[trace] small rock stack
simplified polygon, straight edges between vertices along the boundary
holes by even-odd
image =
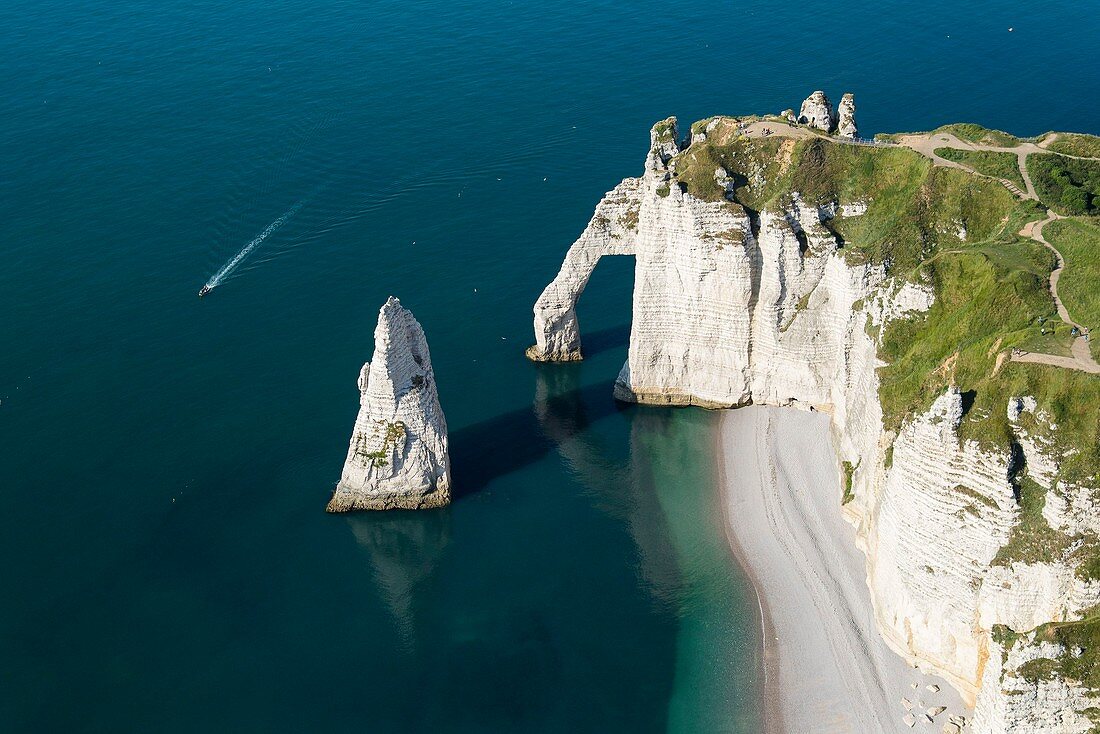
[[[839,136],[850,139],[854,139],[858,137],[858,131],[855,119],[855,110],[854,95],[851,93],[845,93],[842,98],[837,110],[837,127],[836,131]]]
[[[813,127],[827,133],[835,133],[844,138],[855,139],[858,135],[855,117],[854,95],[850,93],[845,93],[835,113],[830,101],[823,91],[817,90],[802,102],[799,114],[796,119],[798,123]]]

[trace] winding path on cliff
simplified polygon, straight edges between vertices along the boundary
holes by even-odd
[[[775,135],[799,139],[818,137],[845,144],[907,147],[929,158],[937,165],[963,170],[969,173],[998,181],[1020,199],[1040,201],[1026,165],[1027,156],[1034,153],[1050,154],[1048,147],[1059,136],[1052,132],[1037,143],[1023,142],[1013,147],[976,144],[965,141],[950,133],[921,133],[900,135],[895,142],[871,142],[832,137],[808,128],[775,121],[758,121],[745,126],[743,133],[751,137],[764,137]],[[1049,288],[1059,316],[1064,323],[1076,328],[1080,335],[1072,341],[1071,357],[1014,350],[1011,356],[1012,361],[1034,363],[1079,370],[1093,374],[1100,374],[1100,364],[1092,356],[1086,336],[1088,330],[1072,319],[1058,294],[1057,285],[1066,263],[1060,251],[1042,236],[1042,231],[1047,223],[1063,217],[1048,209],[1046,218],[1027,223],[1018,234],[1036,241],[1055,254],[1057,265],[1050,275]],[[961,150],[1006,153],[1016,155],[1018,168],[1026,187],[1024,192],[1011,180],[987,176],[964,164],[943,158],[935,151],[946,147]],[[1099,160],[1058,153],[1066,157],[1082,160]]]
[[[1092,356],[1086,336],[1088,330],[1071,318],[1058,294],[1057,284],[1066,264],[1061,252],[1042,236],[1042,231],[1047,223],[1064,217],[1049,209],[1045,218],[1027,223],[1019,234],[1040,243],[1055,254],[1057,265],[1050,275],[1049,288],[1059,316],[1064,323],[1076,328],[1080,335],[1072,341],[1070,357],[1048,354],[1013,351],[1011,359],[1018,362],[1028,362],[1079,370],[1100,375],[1100,366]],[[1023,142],[1014,147],[983,145],[966,142],[951,134],[937,133],[899,135],[898,143],[932,159],[935,164],[961,169],[977,175],[984,175],[963,164],[943,158],[935,153],[936,149],[947,147],[952,149],[1009,153],[1017,156],[1017,166],[1028,191],[1023,192],[1012,182],[1006,179],[996,179],[1022,199],[1039,200],[1026,165],[1026,157],[1033,153],[1051,153],[1045,148],[1058,136],[1055,132],[1037,143]],[[1079,155],[1066,157],[1082,159]]]
[[[1005,147],[970,143],[948,133],[924,133],[902,135],[897,137],[897,144],[911,149],[931,159],[938,165],[956,168],[984,177],[989,177],[964,164],[946,159],[936,154],[936,149],[947,148],[969,151],[1008,153],[1016,156],[1018,168],[1027,190],[1022,192],[1015,183],[1008,179],[994,178],[1013,193],[1023,199],[1039,200],[1026,166],[1026,157],[1032,153],[1045,153],[1050,152],[1033,143],[1024,142],[1014,147]]]
[[[1081,335],[1072,341],[1071,357],[1066,357],[1037,353],[1013,352],[1012,361],[1039,363],[1081,370],[1093,374],[1100,374],[1100,366],[1091,354],[1088,341],[1085,336],[1087,330],[1072,319],[1058,295],[1057,284],[1065,266],[1065,261],[1061,253],[1042,236],[1044,226],[1054,220],[1065,218],[1050,210],[1045,219],[1030,222],[1019,232],[1021,236],[1028,237],[1042,244],[1055,254],[1057,265],[1050,275],[1050,291],[1055,302],[1058,314],[1062,321],[1076,328]]]

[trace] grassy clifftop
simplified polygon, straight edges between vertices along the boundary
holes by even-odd
[[[948,147],[935,149],[935,153],[945,159],[962,163],[985,175],[1011,181],[1022,190],[1026,186],[1019,169],[1017,156],[1011,153],[1003,152],[962,150]]]
[[[943,243],[959,244],[958,232],[965,231],[968,240],[990,236],[1013,206],[1014,198],[1002,185],[955,169],[935,168],[928,159],[908,149],[844,145],[821,138],[798,140],[787,138],[760,139],[736,136],[727,141],[695,143],[677,157],[674,168],[679,182],[695,197],[710,201],[725,200],[725,189],[714,180],[717,166],[726,169],[735,184],[734,200],[752,211],[763,211],[794,191],[812,204],[864,202],[869,207],[865,216],[836,219],[830,224],[844,240],[846,257],[854,261],[890,261],[898,268],[916,267]]]
[[[732,199],[750,211],[765,211],[797,191],[809,204],[864,202],[867,211],[859,216],[839,216],[827,223],[844,243],[842,253],[851,262],[885,263],[893,276],[933,287],[936,301],[927,313],[892,323],[881,336],[880,353],[887,366],[880,370],[880,395],[888,428],[896,430],[909,417],[924,410],[951,383],[974,398],[961,427],[964,436],[1007,451],[1012,440],[1005,409],[1010,396],[1032,395],[1058,425],[1057,447],[1067,455],[1062,465],[1065,479],[1100,488],[1100,377],[1058,367],[1008,361],[1011,348],[1049,344],[1052,351],[1068,349],[1069,327],[1059,321],[1047,282],[1055,263],[1052,254],[1038,243],[1017,234],[1024,224],[1044,217],[1041,205],[1019,200],[996,181],[953,168],[935,167],[927,157],[907,148],[846,145],[825,138],[755,137],[734,134],[734,126],[710,118],[707,139],[690,146],[674,160],[675,178],[689,194],[708,201],[726,201],[727,193],[714,177],[717,166],[725,169],[734,183]],[[1006,145],[1005,134],[970,125],[940,128],[973,141]],[[1084,267],[1075,276],[1065,275],[1068,292],[1080,292],[1082,313],[1095,305],[1073,279],[1097,282]],[[1063,238],[1062,228],[1092,226],[1057,222],[1050,231],[1057,240]],[[1069,246],[1067,255],[1079,261],[1089,256]]]
[[[887,429],[897,431],[910,417],[923,412],[950,385],[957,385],[967,398],[960,434],[990,449],[1010,452],[1016,439],[1006,411],[1010,397],[1033,395],[1043,420],[1027,414],[1018,420],[1060,459],[1056,491],[1068,484],[1088,488],[1100,496],[1100,377],[1073,369],[1009,360],[1013,347],[1069,356],[1070,326],[1060,321],[1048,286],[1056,257],[1040,243],[1018,234],[1026,223],[1045,219],[1047,212],[1040,202],[1018,199],[996,180],[958,169],[934,166],[929,158],[909,148],[847,145],[822,136],[748,138],[722,118],[708,118],[691,129],[706,136],[677,156],[672,167],[676,184],[697,198],[715,202],[734,201],[752,214],[785,204],[796,191],[809,205],[864,204],[867,211],[857,216],[838,215],[827,223],[842,244],[841,254],[851,263],[883,263],[891,276],[933,288],[935,303],[927,312],[893,322],[879,335],[880,397]],[[995,564],[1061,562],[1076,568],[1081,578],[1100,579],[1100,540],[1088,533],[1072,536],[1051,527],[1043,513],[1048,491],[1025,474],[1017,478],[1019,517]],[[1049,222],[1043,233],[1068,261],[1058,290],[1070,313],[1083,324],[1100,326],[1100,219],[1080,217]],[[1038,659],[1019,672],[1026,677],[1059,676],[1082,681],[1087,688],[1100,691],[1100,610],[1092,610],[1081,622],[1045,625],[1027,635],[1007,634],[1030,645],[1041,640],[1059,641],[1069,653],[1056,659]],[[1082,212],[1100,204],[1094,163],[1035,153],[1028,165],[1043,200],[1068,206],[1081,201],[1074,188],[1086,191]],[[946,155],[990,176],[1022,182],[1014,153],[948,150]],[[1021,142],[1008,134],[974,125],[951,125],[939,129],[972,143],[1011,147]],[[1060,134],[1061,147],[1089,153],[1100,139]],[[714,178],[720,165],[734,182],[731,193]],[[1100,707],[1089,712],[1100,722]]]
[[[1100,219],[1075,218],[1058,220],[1047,225],[1044,229],[1044,237],[1058,249],[1068,264],[1059,281],[1060,297],[1072,316],[1083,324],[1095,330],[1098,335],[1090,344],[1094,357],[1100,359]]]

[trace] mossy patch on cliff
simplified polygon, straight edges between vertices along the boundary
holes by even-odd
[[[1100,606],[1084,610],[1081,620],[1044,624],[1029,632],[1016,632],[1004,625],[994,625],[991,634],[993,639],[1006,653],[1003,664],[1009,650],[1013,648],[1021,649],[1043,643],[1052,643],[1059,646],[1055,651],[1045,651],[1050,656],[1037,657],[1021,664],[1014,670],[1002,670],[1002,683],[1006,674],[1010,674],[1035,686],[1059,679],[1074,683],[1092,692],[1100,691]],[[1094,705],[1096,700],[1093,695],[1080,701],[1078,712],[1088,718],[1094,725],[1100,725],[1100,708]],[[1015,689],[1005,690],[1008,695],[1024,693]],[[1093,731],[1100,730],[1100,726],[1096,726]]]
[[[359,433],[356,437],[356,450],[358,454],[370,460],[373,466],[387,466],[390,452],[397,442],[406,436],[406,427],[403,421],[391,422],[390,421],[376,421],[377,427],[371,434]],[[375,451],[368,451],[366,447],[370,442],[378,442],[380,438],[380,443]]]
[[[1042,513],[1047,491],[1028,477],[1022,477],[1018,485],[1020,513],[1019,520],[1013,529],[1007,542],[999,550],[992,562],[993,565],[1009,565],[1014,562],[1032,563],[1047,562],[1061,558],[1072,542],[1071,538],[1051,528]]]
[[[653,125],[652,130],[657,142],[679,142],[676,140],[677,128],[677,121],[675,117],[669,117]]]
[[[1093,607],[1085,612],[1081,621],[1050,623],[1037,627],[1033,635],[1034,642],[1048,642],[1060,645],[1064,652],[1056,658],[1039,658],[1050,662],[1036,664],[1027,669],[1023,665],[1018,672],[1023,676],[1041,680],[1056,677],[1076,681],[1092,691],[1100,690],[1100,607]],[[1100,710],[1089,714],[1094,723],[1100,723],[1096,715]]]
[[[847,504],[855,498],[853,491],[853,483],[854,473],[858,465],[854,465],[850,462],[845,460],[842,463],[843,478],[844,482],[843,493],[841,503],[843,505]]]

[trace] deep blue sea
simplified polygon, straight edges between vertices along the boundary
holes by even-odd
[[[735,3],[269,0],[6,2],[0,5],[0,606],[0,730],[47,732],[755,732],[760,672],[756,602],[727,550],[711,472],[714,413],[617,406],[610,397],[630,329],[631,260],[601,263],[579,307],[589,360],[577,365],[532,365],[522,355],[531,338],[531,306],[604,191],[642,168],[651,122],[674,113],[685,123],[711,114],[778,112],[818,89],[855,92],[862,132],[925,129],[953,121],[978,121],[1025,136],[1056,128],[1099,132],[1100,67],[1094,62],[1100,15],[1079,2]],[[391,293],[412,309],[426,330],[450,431],[456,502],[436,512],[331,516],[322,511],[340,471],[358,404],[357,371],[370,356],[377,309]],[[221,287],[200,302],[195,291],[224,264],[284,215]]]

